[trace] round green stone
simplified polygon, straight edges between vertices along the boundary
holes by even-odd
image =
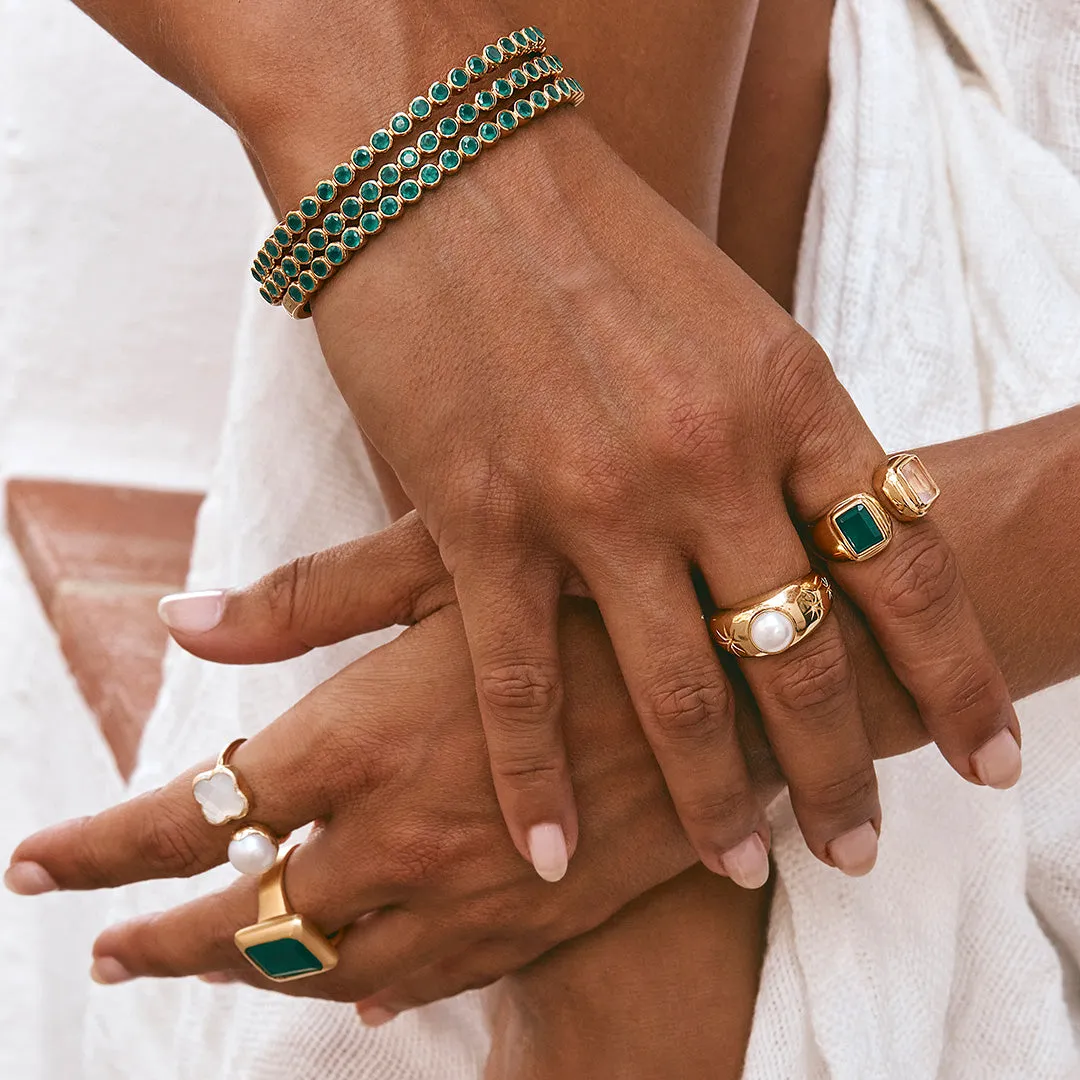
[[[464,103],[457,108],[456,115],[460,123],[468,125],[476,121],[479,114],[478,110],[474,104]]]
[[[528,50],[530,44],[528,39],[522,31],[515,31],[511,36],[521,50]]]
[[[339,243],[332,243],[326,248],[325,256],[328,262],[334,265],[341,265],[345,259],[345,251],[343,246]]]
[[[280,245],[285,246],[291,242],[292,234],[290,230],[283,224],[279,224],[274,230],[274,238]]]
[[[385,164],[379,171],[378,176],[380,181],[384,187],[392,186],[400,181],[401,171],[396,164]]]
[[[486,111],[494,108],[497,100],[494,94],[490,91],[479,91],[476,96],[476,104],[478,109]]]
[[[334,181],[340,186],[345,186],[351,183],[354,177],[354,169],[349,163],[342,163],[335,168],[333,174]]]
[[[369,203],[375,202],[380,198],[382,190],[381,185],[377,181],[369,180],[362,185],[359,192],[360,197],[364,203]]]
[[[424,119],[431,114],[431,106],[429,101],[423,97],[415,97],[409,106],[409,111],[412,116],[417,119]]]
[[[534,113],[533,106],[527,101],[522,99],[515,102],[514,107],[514,111],[519,118],[523,120],[531,119]]]
[[[312,273],[319,279],[324,279],[329,276],[331,271],[330,266],[324,258],[316,258],[312,263],[310,268]]]
[[[331,213],[326,216],[324,220],[324,227],[326,232],[332,235],[340,235],[345,226],[343,217],[337,213]]]
[[[351,250],[355,250],[361,246],[363,239],[362,233],[357,228],[348,228],[342,234],[341,241],[344,247]]]
[[[469,74],[464,68],[454,68],[449,72],[448,81],[454,88],[460,90],[466,87],[470,81]]]
[[[306,223],[303,215],[296,211],[292,211],[286,217],[286,223],[289,229],[294,233],[300,233],[304,228]]]
[[[481,140],[486,143],[493,143],[498,139],[500,134],[499,129],[496,125],[489,122],[482,123],[478,130],[478,134]]]
[[[513,87],[509,80],[503,78],[499,78],[493,83],[492,88],[495,94],[498,98],[503,99],[510,97],[513,93]]]
[[[451,149],[447,149],[440,155],[439,162],[442,168],[448,172],[455,172],[460,166],[461,162],[461,158],[457,151]]]
[[[399,215],[401,211],[401,204],[398,198],[394,196],[387,196],[379,202],[378,212],[382,218],[393,218]]]
[[[430,130],[421,134],[418,140],[418,144],[421,150],[426,153],[434,152],[438,148],[439,142],[438,135]]]
[[[437,130],[440,136],[445,139],[453,138],[457,135],[459,128],[457,120],[452,117],[444,117],[439,122],[437,126]]]
[[[312,274],[305,271],[300,274],[298,280],[299,285],[307,294],[315,289],[317,283]]]
[[[497,45],[488,45],[483,49],[483,54],[489,63],[494,65],[501,64],[503,59],[503,54]]]
[[[509,74],[510,81],[518,88],[524,88],[527,84],[529,80],[523,71],[519,68],[513,68]]]
[[[326,243],[326,237],[323,230],[317,228],[310,231],[308,235],[308,243],[310,247],[317,251],[324,250]]]
[[[509,57],[516,55],[518,48],[516,43],[510,37],[505,37],[500,39],[498,43],[505,55]]]
[[[419,177],[422,184],[427,187],[432,187],[437,185],[440,181],[442,176],[441,169],[437,166],[433,164],[427,164],[420,170]]]
[[[320,208],[317,199],[310,197],[305,197],[300,201],[299,206],[300,213],[306,218],[309,219],[317,215]]]
[[[539,30],[535,27],[528,27],[523,30],[531,43],[536,44],[540,41],[542,36]]]
[[[373,133],[370,140],[371,147],[378,152],[384,152],[390,148],[392,141],[392,136],[386,129],[380,129]]]
[[[280,248],[274,240],[268,239],[264,245],[264,249],[271,259],[276,259],[280,254]]]
[[[295,303],[303,303],[305,299],[305,294],[302,288],[297,285],[291,285],[288,290],[288,295]]]
[[[287,288],[288,282],[288,278],[281,269],[277,269],[272,273],[272,278],[275,284],[281,289]]]
[[[508,132],[513,131],[518,125],[517,117],[510,110],[501,110],[497,117],[497,122],[499,126],[503,131]]]
[[[402,135],[408,133],[412,127],[412,120],[408,114],[400,112],[393,116],[390,122],[390,128],[395,134]]]
[[[294,250],[294,256],[298,263],[303,264],[309,263],[312,257],[311,249],[305,244],[298,244]]]
[[[296,278],[299,272],[299,266],[293,257],[287,257],[282,260],[281,268],[288,278],[292,279]]]
[[[367,146],[362,146],[355,149],[350,157],[356,169],[366,169],[372,164],[373,158],[371,150]]]
[[[398,163],[401,168],[407,170],[415,168],[419,165],[420,156],[415,148],[410,147],[403,150],[398,157]]]
[[[329,180],[324,180],[319,183],[316,188],[316,194],[319,200],[325,203],[333,200],[336,194],[337,188],[333,181]]]
[[[481,76],[487,72],[488,65],[484,58],[477,55],[473,55],[468,58],[465,65],[472,76],[477,77]]]
[[[415,202],[420,197],[422,190],[420,186],[415,180],[409,179],[401,183],[399,187],[399,195],[402,200],[407,203]]]
[[[529,99],[533,106],[537,110],[543,110],[547,108],[548,104],[547,98],[542,91],[536,90],[531,93]]]
[[[350,196],[343,200],[341,206],[341,212],[344,218],[351,220],[357,219],[362,212],[362,205],[360,200],[356,197]]]
[[[382,222],[378,214],[373,212],[368,212],[360,220],[360,226],[364,233],[369,234],[375,234],[382,228]]]
[[[480,144],[478,139],[470,135],[466,135],[460,140],[458,148],[463,157],[470,158],[474,157],[480,152]]]
[[[440,104],[444,103],[450,98],[451,92],[450,87],[444,82],[439,81],[432,84],[429,89],[428,96],[432,102]]]

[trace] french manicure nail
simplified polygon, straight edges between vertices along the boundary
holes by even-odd
[[[545,823],[534,826],[529,830],[527,840],[530,859],[538,875],[545,881],[556,882],[562,879],[566,873],[568,865],[568,850],[563,830],[558,824]]]
[[[377,1027],[387,1023],[394,1019],[397,1014],[388,1009],[378,1006],[369,1006],[357,1011],[361,1020],[367,1027]]]
[[[826,851],[834,866],[848,876],[862,876],[870,872],[876,861],[878,850],[878,837],[871,823],[867,822],[831,840],[827,846]]]
[[[1022,760],[1021,751],[1011,731],[1006,728],[999,732],[971,755],[971,766],[979,780],[987,786],[999,789],[1009,788],[1018,781],[1022,770]]]
[[[13,893],[24,896],[32,896],[54,891],[59,887],[50,874],[39,864],[29,861],[19,861],[10,866],[4,874],[4,883],[6,888]]]
[[[172,594],[164,597],[159,601],[157,610],[160,619],[171,629],[188,634],[198,634],[205,633],[215,628],[220,622],[224,612],[225,602],[225,593],[222,589],[208,591]]]
[[[93,963],[90,974],[93,981],[101,985],[114,985],[128,981],[135,978],[119,961],[112,957],[105,956],[96,958]]]
[[[721,855],[721,864],[725,873],[740,887],[748,889],[759,889],[765,884],[769,876],[769,863],[767,851],[758,833],[753,833],[733,848]]]

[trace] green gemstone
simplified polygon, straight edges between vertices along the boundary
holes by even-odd
[[[360,220],[360,226],[364,233],[369,234],[373,234],[378,232],[382,226],[382,222],[377,213],[369,212],[362,216]]]
[[[250,270],[252,276],[257,282],[261,283],[263,279],[263,276],[258,267],[252,266]]]
[[[325,256],[328,262],[334,265],[339,265],[343,263],[345,259],[345,251],[343,247],[340,243],[332,243],[326,248]]]
[[[375,151],[384,152],[390,148],[392,141],[392,136],[386,129],[380,129],[373,133],[370,140],[370,145]]]
[[[571,90],[569,84],[566,79],[562,78],[557,80],[557,84],[564,96],[569,97],[571,94]]]
[[[487,72],[488,65],[484,58],[477,55],[473,55],[468,58],[465,65],[469,72],[474,76],[481,76]]]
[[[458,148],[461,155],[467,158],[475,157],[480,152],[480,144],[478,139],[473,136],[465,136],[460,140]]]
[[[336,194],[336,185],[331,180],[324,180],[319,183],[316,188],[316,194],[319,200],[325,203],[333,200]]]
[[[861,555],[882,542],[886,538],[864,502],[858,502],[835,518],[836,527],[856,555]]]
[[[402,169],[409,170],[418,167],[420,160],[420,156],[415,148],[410,147],[403,150],[398,157],[398,164]]]
[[[264,249],[271,259],[276,259],[280,254],[280,249],[277,243],[273,239],[268,239],[264,245]]]
[[[291,242],[292,234],[290,230],[283,224],[279,224],[274,230],[274,237],[279,245],[286,246]]]
[[[489,122],[482,123],[478,130],[478,134],[481,140],[486,143],[494,143],[499,137],[500,133],[499,129],[496,125]]]
[[[424,186],[431,187],[435,186],[440,182],[442,174],[440,168],[433,164],[427,164],[420,170],[419,179]]]
[[[286,223],[289,229],[294,233],[302,232],[306,224],[304,216],[300,213],[296,211],[292,211],[286,217]]]
[[[540,75],[540,70],[535,62],[530,61],[523,64],[522,69],[525,75],[532,81],[539,79]]]
[[[511,36],[521,50],[528,50],[530,45],[528,39],[522,31],[515,31]]]
[[[450,87],[445,83],[440,81],[432,84],[429,90],[429,98],[434,102],[440,104],[444,103],[450,98],[451,94]]]
[[[535,110],[543,110],[548,107],[548,103],[547,99],[542,91],[536,90],[531,93],[529,99]]]
[[[548,54],[549,63],[550,63],[555,71],[562,71],[562,63],[558,56],[554,54]]]
[[[510,110],[501,110],[497,117],[497,122],[499,126],[503,131],[508,132],[513,131],[518,125],[517,117]]]
[[[250,946],[245,951],[246,957],[268,977],[280,979],[323,971],[323,965],[303,943],[291,938],[281,939]]]
[[[457,151],[451,149],[447,149],[440,155],[439,162],[442,168],[448,172],[455,172],[460,166],[461,162],[461,158]]]
[[[300,201],[299,206],[300,213],[306,218],[310,219],[316,216],[320,209],[318,201],[312,197],[305,197]]]
[[[259,295],[269,304],[273,304],[273,297],[265,286],[259,288]]]
[[[264,250],[260,250],[257,255],[257,260],[263,267],[268,269],[271,265],[272,260],[270,258]]]
[[[475,122],[479,114],[478,110],[474,104],[464,103],[457,108],[456,115],[459,122],[467,125]]]
[[[369,180],[362,185],[359,192],[360,197],[364,203],[369,203],[375,202],[380,198],[382,190],[381,186],[377,181]]]
[[[275,284],[281,289],[285,289],[289,283],[288,277],[286,275],[281,269],[277,269],[273,273],[272,277]]]
[[[351,183],[354,177],[354,169],[349,163],[342,163],[335,168],[333,174],[333,178],[336,183],[341,186],[345,186]]]
[[[362,204],[358,198],[350,196],[343,200],[341,206],[341,212],[343,217],[350,220],[354,220],[358,218],[362,212]]]
[[[312,257],[311,249],[305,244],[298,244],[294,250],[294,256],[298,263],[303,264],[309,263]]]
[[[503,99],[510,97],[513,93],[513,87],[509,80],[503,78],[499,78],[493,83],[492,88],[495,94],[498,98]]]
[[[540,55],[534,62],[536,66],[542,74],[550,73],[550,65],[547,57]]]
[[[458,122],[452,117],[445,117],[438,122],[437,129],[440,136],[445,139],[450,139],[457,135],[459,128]]]
[[[289,279],[295,279],[300,271],[297,263],[293,257],[287,257],[282,260],[281,268]]]
[[[412,119],[405,113],[397,113],[392,118],[390,122],[390,128],[395,134],[402,135],[407,133],[411,130],[412,124]]]
[[[518,50],[517,44],[510,37],[504,37],[499,40],[498,45],[508,57],[516,54]]]
[[[356,169],[366,169],[372,164],[373,158],[371,150],[367,146],[362,146],[355,149],[350,157]]]
[[[523,120],[531,119],[534,111],[530,103],[523,99],[515,102],[514,107],[514,111],[519,118]]]
[[[494,94],[490,91],[479,91],[476,96],[476,104],[478,109],[486,111],[494,108],[497,100]]]
[[[410,179],[401,183],[399,187],[399,195],[402,200],[407,203],[415,202],[420,197],[422,190],[420,186],[415,180]]]
[[[342,234],[341,241],[344,247],[351,250],[355,250],[361,246],[363,238],[361,232],[355,228],[348,228]]]
[[[561,93],[553,83],[549,83],[544,88],[544,92],[553,104],[560,101],[562,97]]]
[[[324,250],[326,243],[326,237],[323,230],[317,228],[310,231],[307,238],[309,246],[317,251]]]
[[[421,134],[418,140],[418,144],[421,150],[426,153],[434,152],[438,148],[439,142],[438,135],[430,130]]]
[[[401,204],[398,198],[394,196],[387,196],[380,201],[378,209],[380,216],[384,218],[393,218],[399,215],[401,211]]]
[[[311,273],[304,271],[299,275],[298,282],[299,286],[308,294],[315,289],[317,284],[316,280]]]
[[[497,45],[488,45],[483,49],[483,54],[490,64],[496,65],[502,63],[503,57],[502,52]]]
[[[528,27],[523,30],[525,34],[531,43],[536,44],[541,40],[541,35],[538,29],[534,27]]]
[[[320,279],[324,279],[329,276],[331,271],[330,266],[326,260],[322,258],[318,258],[312,261],[310,269],[315,276]]]
[[[303,303],[306,297],[302,288],[298,285],[291,285],[287,291],[290,298],[297,303]]]
[[[424,119],[431,114],[431,103],[424,97],[415,97],[409,106],[409,111],[412,116],[417,119]]]
[[[524,88],[528,83],[528,79],[524,72],[519,68],[514,68],[509,74],[510,81],[518,88]]]
[[[332,235],[340,235],[345,226],[343,217],[339,214],[335,213],[331,213],[326,216],[324,220],[324,227],[326,232]]]
[[[466,87],[470,81],[469,74],[464,68],[454,68],[449,72],[448,79],[449,83],[456,89],[460,90]]]
[[[270,296],[275,299],[280,296],[281,290],[273,280],[268,280],[264,283],[264,287]]]
[[[401,171],[397,165],[393,164],[387,164],[380,169],[378,174],[379,180],[384,187],[392,186],[400,181]]]

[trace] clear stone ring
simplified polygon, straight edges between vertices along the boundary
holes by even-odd
[[[739,608],[719,611],[710,618],[710,630],[715,641],[727,651],[738,657],[760,657],[784,652],[812,634],[830,612],[832,601],[832,589],[827,577],[818,573],[812,573],[774,592],[751,599]]]

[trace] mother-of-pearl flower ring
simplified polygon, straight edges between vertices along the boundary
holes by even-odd
[[[738,657],[760,657],[782,653],[810,635],[823,621],[831,609],[832,591],[830,583],[823,574],[812,573],[774,592],[751,599],[738,608],[716,612],[710,619],[710,629],[714,640],[729,652]]]
[[[193,795],[206,821],[215,826],[243,820],[248,816],[253,800],[237,769],[230,764],[232,755],[246,740],[242,738],[232,741],[221,753],[214,768],[195,775],[192,784]],[[228,859],[235,869],[241,873],[253,876],[259,876],[269,870],[276,862],[280,840],[264,825],[248,823],[234,832],[228,848]]]

